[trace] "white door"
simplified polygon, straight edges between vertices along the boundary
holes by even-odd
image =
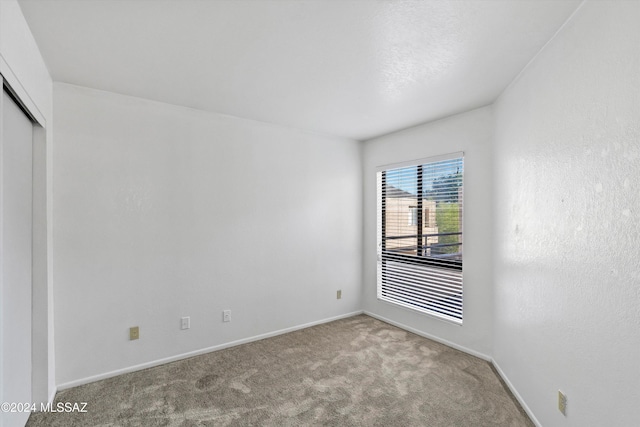
[[[32,155],[33,127],[32,123],[4,89],[0,105],[2,136],[0,143],[0,168],[1,176],[0,219],[1,223],[0,248],[1,336],[1,402],[31,402],[32,395],[31,384],[32,358],[31,354],[32,282]],[[2,427],[23,427],[30,413],[10,413],[2,412]]]

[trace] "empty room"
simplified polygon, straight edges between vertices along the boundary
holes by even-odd
[[[632,427],[640,425],[640,11],[637,0],[0,0],[0,322],[0,427],[81,426],[589,426]]]

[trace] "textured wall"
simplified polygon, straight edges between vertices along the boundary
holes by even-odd
[[[494,358],[543,426],[631,426],[640,424],[640,274],[638,268],[640,227],[640,2],[586,2],[495,105],[496,118],[495,157],[496,233]],[[557,409],[558,388],[568,395],[568,412],[566,420]]]
[[[361,181],[359,143],[348,140],[332,139],[290,129],[56,83],[54,90],[56,122],[54,217],[57,381],[59,385],[165,358],[360,310]],[[128,342],[128,327],[140,325],[141,340]],[[191,330],[179,329],[181,316],[191,316]],[[232,323],[222,323],[222,310],[232,309]],[[342,300],[336,300],[336,289],[342,289]]]
[[[363,144],[364,207],[363,286],[363,308],[372,314],[388,319],[466,350],[488,358],[491,353],[492,292],[491,273],[491,247],[492,243],[491,228],[487,226],[491,218],[492,193],[491,184],[491,138],[492,114],[489,106],[438,121],[411,128],[368,141]],[[465,152],[464,201],[464,320],[461,326],[377,300],[376,288],[376,167],[461,151]]]

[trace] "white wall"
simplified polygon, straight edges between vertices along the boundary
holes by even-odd
[[[16,0],[0,0],[0,72],[16,94],[41,126],[36,127],[34,133],[34,182],[33,217],[34,221],[33,264],[33,394],[33,402],[43,402],[52,397],[55,391],[55,369],[53,323],[53,287],[51,263],[52,259],[51,219],[52,131],[52,80],[18,4]]]
[[[496,242],[494,359],[542,426],[631,426],[640,424],[640,275],[638,267],[640,228],[640,10],[640,2],[586,2],[496,104],[495,180]],[[568,412],[566,418],[556,409],[558,388],[568,395]]]
[[[291,129],[58,83],[53,86],[56,124],[54,214],[57,382],[62,387],[158,360],[341,315],[360,310],[361,274],[361,174],[358,142],[320,136]],[[137,341],[128,341],[128,327],[139,325],[141,338]],[[191,316],[191,330],[179,329],[181,316]],[[232,309],[232,323],[222,323],[222,310]],[[335,299],[337,289],[342,289],[342,300]]]
[[[492,115],[490,107],[486,107],[438,121],[408,129],[368,141],[363,144],[364,209],[363,284],[363,307],[369,313],[466,350],[485,358],[490,358],[492,342],[492,286],[491,231],[487,224],[492,217],[491,160],[491,141]],[[464,190],[464,279],[464,320],[461,326],[377,300],[376,291],[376,167],[460,151],[465,152]]]

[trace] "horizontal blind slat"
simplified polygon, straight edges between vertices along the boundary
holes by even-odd
[[[387,277],[395,277],[407,280],[408,282],[412,282],[417,284],[424,283],[437,288],[444,288],[462,289],[462,277],[457,278],[453,277],[448,277],[444,278],[436,275],[431,275],[415,274],[409,270],[395,269],[391,269],[383,267],[383,273]]]
[[[411,292],[405,289],[399,288],[387,288],[383,290],[383,295],[389,296],[394,295],[398,297],[403,297],[409,300],[426,305],[433,305],[454,312],[462,312],[462,298],[448,298],[428,297],[421,294]]]

